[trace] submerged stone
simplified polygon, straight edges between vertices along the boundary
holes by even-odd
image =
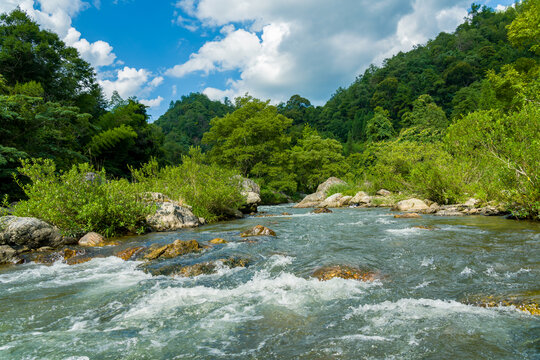
[[[224,239],[220,238],[216,238],[211,240],[208,242],[211,244],[225,244],[229,242]]]
[[[344,265],[336,265],[334,266],[329,266],[318,269],[312,274],[312,276],[322,281],[330,280],[337,277],[345,279],[351,279],[363,281],[373,281],[377,278],[375,273]]]
[[[257,225],[252,228],[248,230],[241,233],[241,237],[260,236],[276,236],[276,233],[272,230],[268,228],[261,225]]]
[[[422,216],[417,213],[407,213],[403,214],[398,214],[394,215],[394,218],[406,218],[404,219],[413,218],[419,218]]]
[[[181,240],[177,240],[172,243],[159,248],[152,251],[143,258],[149,260],[153,260],[159,258],[172,258],[194,252],[202,251],[202,248],[199,243],[195,240],[189,240],[185,241]]]
[[[488,308],[493,307],[513,307],[520,311],[526,312],[532,315],[540,316],[540,294],[536,293],[528,293],[515,295],[501,296],[495,296],[491,295],[485,296],[478,296],[467,299],[464,303],[471,305]]]
[[[315,209],[312,213],[316,214],[327,213],[332,213],[333,211],[327,208],[326,208],[322,207],[324,208],[319,208]]]

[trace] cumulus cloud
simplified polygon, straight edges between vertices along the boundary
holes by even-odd
[[[81,37],[81,33],[71,26],[72,22],[72,17],[87,8],[89,4],[80,0],[35,0],[2,0],[0,3],[0,12],[7,12],[19,7],[37,21],[41,26],[58,34],[61,39],[69,46],[76,48],[79,52],[82,58],[95,67],[105,66],[113,64],[116,56],[113,52],[113,47],[106,42],[99,40],[92,43]]]
[[[141,102],[142,104],[152,108],[153,107],[159,107],[164,98],[160,96],[156,97],[158,98],[152,99],[146,99],[140,100],[140,104]]]
[[[162,77],[154,77],[151,72],[145,69],[138,69],[125,66],[124,68],[116,71],[116,80],[105,79],[99,80],[99,83],[102,87],[107,97],[110,97],[115,90],[123,98],[127,98],[138,95],[139,96],[145,96],[162,83],[163,79]],[[156,98],[152,101],[156,102]]]
[[[165,73],[170,76],[180,77],[199,72],[205,74],[235,70],[240,73],[239,79],[229,80],[224,88],[211,87],[203,91],[212,98],[232,97],[249,91],[252,95],[277,101],[284,101],[293,94],[298,93],[320,103],[328,98],[337,87],[346,86],[371,63],[380,63],[383,59],[400,51],[406,51],[443,31],[453,31],[466,15],[470,1],[456,0],[383,0],[375,2],[364,0],[351,1],[347,0],[284,0],[262,1],[228,0],[180,0],[175,5],[182,15],[198,21],[201,27],[217,28],[223,36],[207,42],[185,62],[174,66]]]

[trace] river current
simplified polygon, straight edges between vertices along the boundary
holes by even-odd
[[[103,256],[82,264],[70,266],[57,261],[51,266],[32,263],[0,269],[0,359],[361,359],[540,359],[540,317],[516,310],[513,306],[489,308],[463,304],[469,297],[540,293],[540,224],[487,217],[447,217],[424,216],[419,219],[394,219],[387,209],[337,209],[331,214],[311,214],[309,209],[295,209],[288,205],[258,208],[274,217],[256,217],[204,226],[197,229],[124,238],[120,246],[100,249]],[[151,275],[142,271],[140,261],[124,261],[112,255],[113,251],[133,246],[170,243],[176,239],[195,239],[203,244],[216,237],[225,238],[230,243],[214,246],[202,252],[168,260],[186,265],[235,256],[248,257],[252,264],[246,268],[220,268],[217,273],[189,278]],[[380,279],[373,282],[338,279],[320,281],[309,276],[319,267],[338,264],[358,267],[381,273]],[[254,242],[243,242],[238,233],[257,224],[267,226],[276,232],[278,236],[253,238]],[[429,230],[415,227],[420,225],[433,228]]]

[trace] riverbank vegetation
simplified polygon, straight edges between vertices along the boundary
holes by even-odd
[[[92,170],[104,178],[101,198],[118,196],[118,204],[127,201],[126,215],[110,210],[119,220],[97,220],[92,209],[82,210],[70,220],[64,220],[58,206],[45,206],[41,218],[76,222],[62,226],[75,229],[101,229],[109,233],[137,230],[138,219],[149,209],[133,199],[146,191],[157,191],[193,206],[195,214],[213,220],[240,206],[240,195],[230,180],[235,173],[255,179],[260,184],[262,201],[273,203],[314,191],[317,185],[331,176],[343,177],[351,186],[343,192],[387,190],[414,193],[442,204],[455,203],[474,197],[486,203],[494,201],[505,205],[515,217],[540,220],[540,66],[538,1],[527,0],[501,12],[472,4],[470,14],[454,33],[441,33],[434,39],[384,61],[381,67],[371,66],[348,87],[338,89],[324,106],[313,106],[308,99],[295,94],[285,103],[274,105],[247,95],[231,101],[212,101],[202,94],[191,94],[171,103],[169,110],[154,123],[150,123],[145,107],[134,98],[122,99],[116,94],[107,102],[96,81],[94,71],[55,35],[40,28],[19,9],[0,17],[0,190],[12,200],[22,199],[15,211],[20,214],[35,214],[45,201],[74,204],[72,189],[63,181]],[[50,180],[51,193],[59,192],[57,197],[46,195],[46,187],[39,176],[32,175],[38,165]],[[46,162],[30,162],[31,158],[50,159]],[[19,187],[13,180],[13,174],[18,174]],[[15,54],[26,61],[15,61]]]

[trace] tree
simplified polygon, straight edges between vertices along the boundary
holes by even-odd
[[[293,165],[293,169],[298,185],[298,190],[308,192],[314,191],[318,184],[319,184],[331,176],[341,176],[346,173],[348,169],[344,158],[342,145],[336,140],[332,139],[324,139],[319,135],[317,131],[308,126],[304,129],[302,139],[300,139],[297,145],[292,148],[291,153],[291,157]]]
[[[366,128],[366,135],[369,141],[375,142],[385,140],[391,138],[394,134],[394,129],[390,120],[388,111],[385,110],[380,107],[376,107],[374,116],[368,121]]]
[[[249,175],[253,169],[261,171],[261,166],[275,163],[275,158],[290,146],[290,138],[286,132],[291,125],[293,121],[278,113],[275,106],[269,105],[269,101],[262,101],[249,96],[236,98],[236,106],[237,110],[224,116],[212,119],[210,123],[211,127],[209,131],[204,134],[202,142],[211,147],[207,154],[210,160],[217,163],[228,167],[237,169],[245,176]]]
[[[37,23],[30,19],[27,14],[17,9],[10,13],[0,15],[0,72],[4,77],[8,85],[14,86],[18,83],[26,83],[33,81],[40,83],[44,90],[44,99],[59,102],[66,102],[72,105],[88,104],[88,112],[93,107],[102,105],[102,93],[95,80],[95,73],[88,63],[81,59],[76,49],[67,46],[52,32],[40,29]]]
[[[521,47],[529,47],[530,51],[540,55],[540,1],[536,0],[525,0],[519,5],[517,5],[518,13],[516,19],[507,27],[509,40],[514,46]]]

